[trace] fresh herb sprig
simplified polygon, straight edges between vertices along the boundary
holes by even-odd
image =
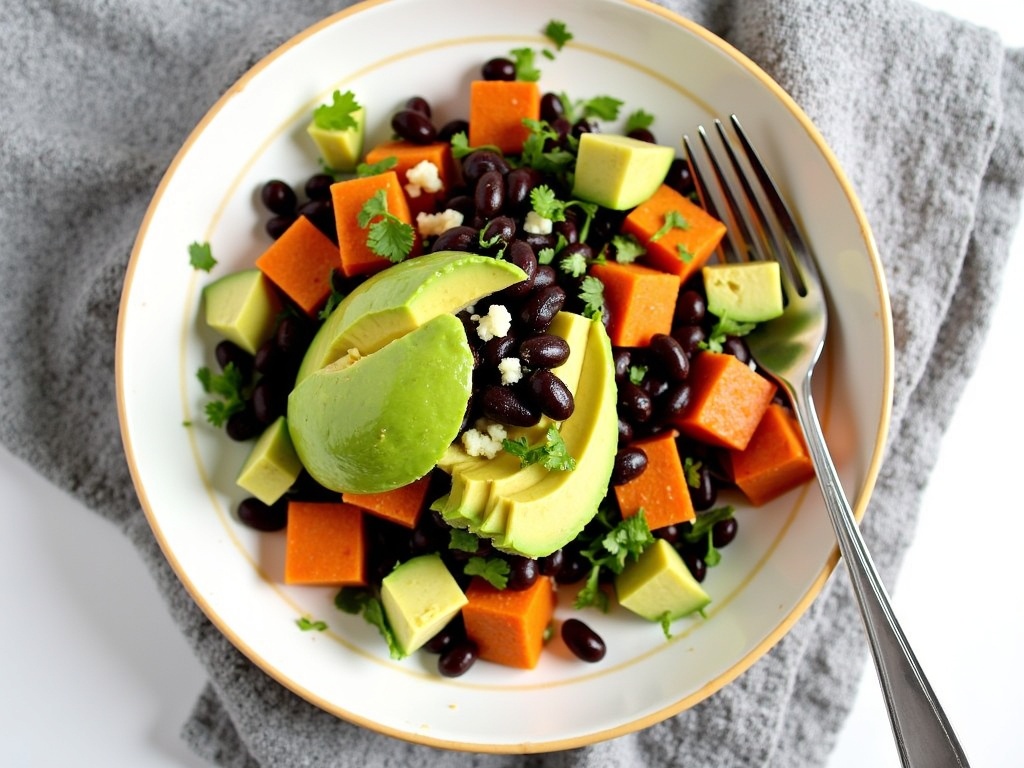
[[[406,654],[399,645],[393,630],[388,622],[380,599],[370,589],[359,587],[344,587],[335,595],[335,606],[347,614],[360,615],[370,624],[376,627],[387,644],[391,658],[398,660],[404,658]]]
[[[608,610],[608,597],[600,586],[602,572],[606,570],[614,574],[621,573],[630,559],[635,560],[655,541],[647,523],[645,513],[641,507],[634,516],[623,518],[613,524],[610,520],[610,512],[603,506],[581,538],[590,538],[581,554],[590,562],[591,568],[584,586],[577,595],[574,604],[576,608],[595,606],[604,611]]]
[[[570,455],[563,438],[557,428],[550,426],[547,431],[544,442],[530,446],[526,437],[521,437],[515,440],[508,438],[503,439],[503,447],[506,452],[518,458],[522,467],[526,467],[539,462],[547,469],[551,471],[573,471],[576,466],[576,460]]]
[[[364,203],[357,217],[357,224],[368,231],[367,244],[370,250],[394,263],[402,262],[410,253],[414,242],[414,232],[413,227],[388,210],[386,190],[380,189]]]
[[[354,116],[361,108],[352,91],[345,91],[335,90],[332,94],[331,103],[321,105],[314,109],[313,116],[313,124],[322,130],[337,131],[353,130],[358,128],[358,122]]]
[[[218,398],[205,404],[204,411],[207,419],[213,426],[222,427],[232,415],[243,410],[245,406],[245,381],[242,372],[233,362],[229,362],[218,375],[205,365],[197,371],[197,376],[205,392]]]

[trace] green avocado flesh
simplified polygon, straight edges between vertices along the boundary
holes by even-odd
[[[229,274],[207,285],[202,291],[205,305],[205,320],[208,326],[253,355],[262,343],[271,335],[281,305],[272,287],[259,269],[253,268]]]
[[[758,323],[773,319],[781,315],[784,308],[779,263],[774,261],[731,264],[717,264],[705,266],[701,271],[706,291],[708,311],[719,317],[726,317],[737,322]]]
[[[452,490],[447,498],[437,503],[448,523],[492,539],[498,549],[534,558],[546,556],[570,542],[593,517],[606,493],[616,450],[618,434],[613,362],[610,343],[601,321],[576,317],[586,332],[581,344],[577,327],[568,332],[571,361],[576,354],[579,370],[574,380],[566,373],[576,392],[574,413],[560,425],[560,433],[570,454],[577,460],[573,471],[548,470],[537,464],[520,469],[518,459],[503,452],[492,460],[455,462],[451,465]],[[531,444],[542,439],[543,431],[538,435],[535,430]]]
[[[654,144],[625,136],[592,132],[581,135],[574,179],[573,197],[590,201],[615,210],[625,210],[635,207],[651,197],[665,179],[675,155],[675,150],[671,147]]]
[[[645,550],[638,560],[629,563],[615,581],[616,594],[620,605],[651,621],[658,621],[666,617],[671,620],[702,610],[712,600],[691,574],[681,556],[666,540],[658,538],[654,545]]]
[[[432,553],[410,559],[398,566],[384,578],[381,587],[381,599],[388,621],[394,632],[399,646],[405,654],[411,654],[441,630],[459,611],[469,601],[438,554]]]
[[[443,251],[410,259],[374,275],[345,297],[319,330],[304,357],[297,376],[297,382],[341,358],[351,349],[357,349],[361,355],[369,355],[438,315],[453,313],[485,296],[526,279],[526,275],[518,266],[491,257],[463,252]]]
[[[351,361],[347,359],[311,374],[294,388],[288,399],[288,426],[297,454],[312,477],[324,487],[343,493],[376,493],[403,486],[427,474],[442,457],[459,432],[471,392],[473,357],[462,323],[453,315],[441,314],[369,355]]]

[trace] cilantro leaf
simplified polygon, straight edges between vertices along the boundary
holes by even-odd
[[[604,295],[604,285],[599,278],[592,275],[587,275],[582,280],[579,292],[579,297],[584,303],[584,315],[591,317],[603,315],[605,306]]]
[[[211,245],[207,242],[193,242],[188,247],[190,264],[193,268],[209,272],[216,265],[217,261],[212,255]]]
[[[684,459],[683,471],[686,482],[689,487],[698,488],[700,485],[700,470],[702,466],[702,462],[696,461],[689,456]]]
[[[414,231],[411,225],[389,212],[385,190],[380,189],[366,201],[357,216],[357,224],[368,231],[367,244],[371,251],[395,263],[403,261],[411,251],[414,240]]]
[[[659,617],[659,621],[666,640],[668,640],[672,638],[671,627],[672,618],[670,611],[666,611]]]
[[[324,306],[318,313],[318,318],[322,321],[326,321],[344,298],[346,294],[338,289],[334,279],[330,280],[331,291]],[[333,269],[332,271],[332,278],[333,278]]]
[[[473,553],[478,551],[480,544],[478,537],[465,529],[453,528],[450,531],[449,549]]]
[[[578,140],[569,136],[567,148],[556,145],[556,149],[548,149],[549,141],[560,142],[563,137],[545,121],[528,118],[523,120],[523,125],[530,131],[524,142],[520,158],[522,165],[533,168],[542,172],[557,175],[567,173],[576,160],[575,150]]]
[[[648,129],[654,123],[654,116],[641,109],[631,113],[626,119],[624,129],[624,133],[628,133],[634,130],[641,129]]]
[[[618,117],[619,110],[623,103],[621,100],[607,95],[601,95],[585,100],[582,105],[583,115],[587,118],[596,118],[609,121],[614,120]]]
[[[501,558],[486,558],[478,556],[474,556],[469,558],[464,567],[464,574],[468,576],[478,576],[484,579],[497,589],[503,589],[507,586],[508,576],[511,570],[508,562]]]
[[[453,158],[460,159],[478,150],[489,150],[503,156],[503,151],[497,145],[484,145],[476,147],[469,146],[467,135],[465,131],[459,131],[453,135],[450,141],[451,149]]]
[[[556,427],[552,426],[547,430],[544,442],[533,446],[529,445],[526,437],[521,437],[515,440],[508,438],[503,439],[503,447],[505,451],[520,459],[521,467],[526,467],[539,462],[550,471],[571,471],[575,469],[576,461],[569,453],[563,438]]]
[[[617,263],[632,263],[638,258],[646,254],[645,248],[634,236],[626,234],[617,234],[612,237],[611,244],[614,249],[614,258]]]
[[[386,618],[381,601],[369,589],[356,587],[344,587],[335,595],[335,606],[344,612],[355,615],[361,615],[368,623],[377,628],[387,644],[391,658],[399,660],[407,656],[399,645],[396,637]]]
[[[574,603],[577,608],[596,606],[603,610],[607,609],[607,597],[600,588],[601,569],[606,569],[615,574],[621,573],[629,559],[637,560],[645,549],[655,541],[647,523],[644,510],[640,508],[634,515],[620,519],[615,525],[610,524],[608,510],[601,509],[591,525],[582,537],[590,537],[581,553],[592,565],[585,585],[578,594]]]
[[[245,383],[241,372],[233,362],[229,362],[224,368],[222,374],[215,374],[206,366],[201,367],[197,372],[197,376],[205,392],[220,398],[207,403],[204,408],[207,419],[213,426],[220,427],[224,425],[230,416],[243,410],[245,406],[244,397],[244,387]]]
[[[305,631],[317,631],[321,632],[326,630],[329,626],[323,620],[311,620],[308,616],[303,616],[296,620],[296,623],[300,630]]]
[[[569,32],[565,23],[558,20],[550,20],[545,28],[544,33],[547,38],[551,40],[558,50],[562,49],[566,43],[573,39],[573,34]]]
[[[631,365],[628,374],[629,381],[636,385],[640,385],[647,373],[648,369],[646,366]]]
[[[693,259],[695,255],[682,244],[681,243],[676,246],[678,259],[685,263],[690,263]]]
[[[356,166],[356,175],[361,178],[380,174],[392,169],[397,165],[398,159],[396,156],[388,156],[373,164],[361,163]]]
[[[554,258],[556,252],[554,248],[550,247],[545,247],[540,250],[537,255],[538,263],[542,265],[551,264]]]
[[[535,52],[532,48],[526,47],[514,49],[510,51],[512,57],[516,68],[516,79],[523,81],[534,82],[540,79],[541,73],[536,67],[535,62]]]
[[[565,273],[574,277],[580,277],[587,271],[587,260],[583,253],[578,250],[576,250],[571,253],[563,257],[559,263],[559,268]]]
[[[663,225],[648,239],[653,242],[659,240],[667,234],[673,229],[688,229],[690,225],[682,215],[677,210],[671,210],[665,214]]]
[[[334,90],[331,103],[318,106],[313,112],[313,121],[316,127],[324,130],[337,131],[355,129],[359,126],[353,114],[359,110],[360,106],[351,91],[342,92]]]
[[[728,336],[743,336],[749,334],[757,325],[753,323],[740,323],[725,316],[720,318],[712,327],[706,340],[699,342],[699,348],[717,352],[722,352],[724,342]]]
[[[713,542],[713,533],[715,524],[733,516],[734,508],[730,505],[724,505],[699,514],[693,522],[691,529],[683,533],[684,538],[688,543],[697,544],[706,541],[707,551],[704,557],[705,564],[711,568],[720,562],[721,556]]]
[[[584,213],[584,221],[579,230],[579,242],[585,242],[588,234],[590,225],[598,209],[597,204],[575,199],[564,201],[558,199],[554,191],[547,184],[541,184],[530,191],[530,199],[533,209],[537,214],[554,222],[566,221],[566,210],[571,207],[576,207]]]

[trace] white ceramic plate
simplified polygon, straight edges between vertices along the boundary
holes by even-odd
[[[700,28],[649,4],[608,0],[522,0],[512,13],[507,2],[393,0],[356,6],[309,29],[257,65],[223,96],[195,130],[171,166],[143,223],[125,282],[117,349],[119,406],[125,445],[140,498],[163,550],[186,587],[217,627],[252,660],[299,695],[338,716],[405,739],[443,747],[498,752],[551,750],[572,747],[636,730],[692,706],[736,678],[779,640],[817,594],[838,557],[816,486],[798,490],[766,508],[737,512],[741,533],[704,583],[714,600],[706,619],[680,622],[668,643],[658,627],[621,612],[585,616],[607,641],[608,655],[599,665],[582,664],[554,640],[535,671],[512,670],[481,662],[461,679],[443,679],[433,670],[437,658],[424,654],[393,662],[373,627],[332,607],[333,589],[282,587],[283,534],[258,534],[236,523],[232,510],[243,495],[232,482],[247,450],[204,423],[197,368],[211,362],[212,338],[199,321],[199,291],[208,280],[250,264],[268,244],[257,199],[261,183],[275,176],[299,184],[318,168],[316,151],[303,132],[312,109],[337,88],[353,90],[368,108],[369,144],[389,136],[389,114],[414,93],[430,99],[438,122],[467,115],[467,86],[484,60],[519,47],[550,48],[540,32],[551,18],[565,21],[575,39],[552,60],[539,56],[543,90],[564,91],[577,99],[607,93],[625,100],[624,114],[640,107],[656,114],[655,133],[666,144],[701,124],[736,111],[801,214],[810,240],[821,255],[834,306],[827,356],[816,377],[819,410],[846,489],[862,515],[879,466],[890,411],[892,351],[890,317],[881,268],[857,200],[819,134],[786,94],[743,56]],[[210,275],[191,269],[186,248],[193,241],[209,241],[219,264]],[[324,633],[298,631],[295,620],[302,615],[328,622]],[[569,615],[574,592],[560,594],[559,616]],[[382,34],[382,30],[416,30],[416,35]]]

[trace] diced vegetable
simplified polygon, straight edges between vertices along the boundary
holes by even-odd
[[[540,91],[537,83],[523,81],[477,80],[470,84],[469,144],[474,147],[495,146],[507,153],[519,153],[531,131],[524,125],[523,120],[537,120],[540,116]]]
[[[273,504],[293,485],[302,470],[302,466],[291,441],[285,418],[281,416],[267,427],[257,440],[244,463],[236,480],[238,486],[246,490],[265,504]]]
[[[725,234],[726,226],[676,190],[663,184],[652,196],[629,213],[623,222],[622,231],[635,237],[646,249],[645,263],[650,266],[677,275],[683,283],[703,267]]]
[[[368,229],[360,224],[360,215],[368,201],[380,190],[384,190],[388,213],[412,227],[412,219],[408,204],[397,175],[393,170],[375,175],[344,180],[331,185],[331,195],[334,208],[342,272],[347,276],[362,275],[379,271],[391,265],[391,260],[371,250]]]
[[[308,502],[291,500],[288,506],[284,579],[286,584],[362,586],[366,583],[365,563],[366,562],[363,513],[358,507],[339,502]]]
[[[674,423],[688,436],[719,446],[740,450],[746,447],[773,397],[777,386],[763,377],[732,355],[707,351],[695,355],[690,374],[691,396],[688,405]]]
[[[661,621],[666,624],[675,619],[701,610],[711,602],[710,597],[693,577],[678,552],[664,539],[657,539],[654,544],[645,551],[636,562],[629,563],[615,581],[617,597],[622,606],[651,621]]]
[[[224,276],[206,286],[203,291],[205,310],[204,317],[208,326],[249,353],[255,353],[259,346],[272,334],[277,315],[281,309],[281,302],[274,288],[257,268],[238,271]]]
[[[610,261],[603,264],[593,264],[590,269],[592,275],[598,278],[604,285],[604,300],[610,314],[609,333],[612,344],[616,346],[643,346],[649,344],[652,335],[671,332],[674,309],[680,286],[678,278],[669,273],[636,264],[622,264]]]
[[[481,578],[474,578],[466,592],[468,603],[462,610],[467,636],[478,645],[479,658],[512,667],[531,669],[537,665],[543,645],[546,631],[553,617],[555,596],[551,579],[541,575],[535,583],[525,590],[499,590]]]
[[[412,558],[399,565],[383,579],[381,587],[381,599],[387,617],[401,650],[408,654],[416,650],[439,631],[466,605],[467,599],[437,552]]]
[[[344,493],[341,500],[359,507],[377,516],[411,529],[415,527],[424,506],[425,496],[430,484],[430,477],[426,476],[414,482],[390,491],[368,494]]]
[[[421,212],[434,212],[439,200],[445,199],[445,193],[453,187],[456,171],[452,158],[450,142],[435,142],[428,144],[418,144],[402,139],[387,141],[377,145],[368,152],[365,159],[366,165],[375,165],[390,158],[395,158],[395,165],[390,169],[396,173],[406,194],[412,220]],[[429,163],[434,166],[441,186],[440,190],[430,190],[417,182],[417,167],[422,163]],[[410,171],[414,171],[412,177],[408,176]]]
[[[314,316],[326,301],[331,291],[331,272],[340,266],[338,247],[304,216],[299,216],[278,239],[273,242],[254,263],[264,275],[309,316]]]
[[[631,445],[642,448],[647,456],[647,467],[640,475],[624,484],[614,486],[614,491],[623,517],[631,517],[643,508],[650,529],[654,530],[669,525],[692,521],[695,515],[681,459],[676,443],[677,431],[670,430],[653,437],[635,441]]]
[[[741,451],[731,451],[729,455],[734,482],[753,505],[760,506],[814,477],[814,470],[798,423],[793,415],[784,407],[773,402],[768,408],[745,449]]]

